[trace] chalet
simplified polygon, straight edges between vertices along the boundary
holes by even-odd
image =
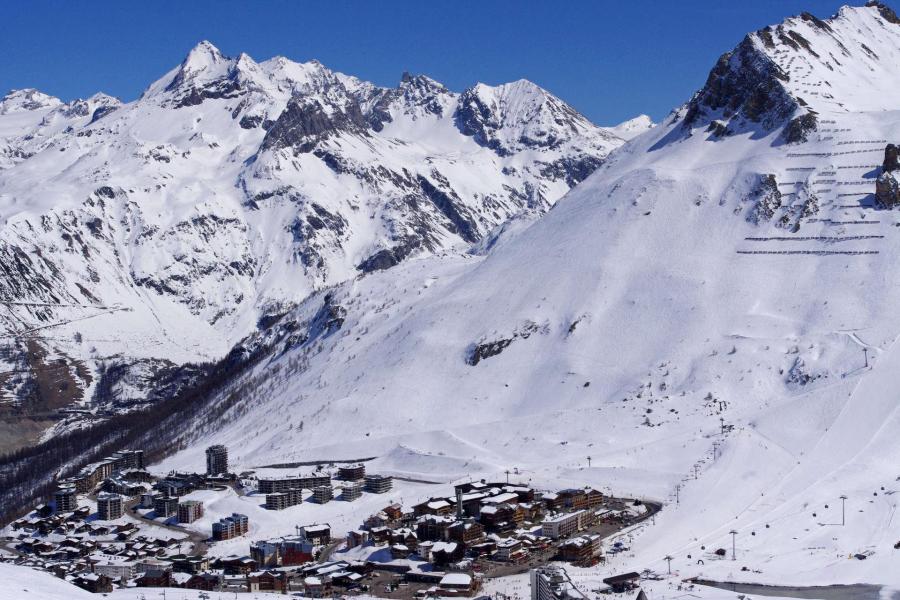
[[[540,502],[524,502],[519,504],[519,506],[523,512],[524,520],[530,522],[535,523],[543,520],[544,514],[544,505]]]
[[[416,532],[419,540],[423,540],[442,541],[447,539],[447,529],[455,522],[453,518],[446,516],[427,515],[422,517],[418,520]]]
[[[477,482],[469,482],[455,485],[455,490],[460,490],[465,494],[473,492],[481,492],[485,490],[489,487],[484,480]]]
[[[364,530],[348,531],[347,538],[347,547],[352,548],[364,545],[369,541],[369,532]]]
[[[411,552],[410,548],[403,544],[397,544],[390,546],[390,552],[392,559],[396,560],[399,559],[405,559]]]
[[[247,592],[263,592],[286,593],[288,586],[288,578],[287,573],[276,571],[266,571],[249,573],[247,576]]]
[[[496,532],[505,532],[513,530],[525,520],[525,510],[518,505],[504,504],[492,505],[482,507],[480,517],[480,522],[486,530]]]
[[[450,515],[453,511],[453,506],[446,499],[436,498],[418,504],[413,507],[414,515],[418,517],[426,515]]]
[[[588,497],[585,490],[572,488],[559,491],[559,496],[563,504],[563,508],[570,510],[583,510],[588,508]]]
[[[300,536],[315,545],[325,545],[331,541],[331,529],[329,524],[314,524],[300,527]]]
[[[170,587],[172,583],[172,572],[169,570],[149,569],[134,581],[137,587]]]
[[[558,512],[564,508],[564,500],[559,494],[552,492],[543,494],[542,500],[548,512]]]
[[[257,570],[257,565],[256,561],[248,557],[243,557],[232,556],[219,559],[215,562],[216,568],[223,570],[226,575],[245,575]]]
[[[560,559],[564,561],[575,563],[581,566],[587,566],[595,563],[600,559],[602,551],[601,536],[597,535],[584,535],[567,540],[560,544],[558,550]]]
[[[500,494],[495,495],[484,498],[481,501],[482,506],[487,506],[505,504],[509,504],[513,505],[518,504],[520,500],[518,494],[510,492],[505,492]]]
[[[210,561],[208,557],[202,556],[175,555],[169,558],[172,564],[172,570],[176,572],[192,574],[208,571],[210,567]]]
[[[535,499],[535,491],[527,486],[517,485],[508,485],[503,487],[503,493],[515,493],[518,497],[518,502],[533,502]]]
[[[527,553],[521,540],[508,538],[497,542],[497,549],[495,554],[495,558],[500,561],[518,563],[527,558]]]
[[[431,562],[435,565],[446,565],[459,560],[464,556],[464,546],[455,542],[437,542],[432,546],[431,553]]]
[[[330,578],[318,577],[310,576],[303,579],[303,590],[305,596],[313,598],[322,598],[332,595],[332,589]]]
[[[374,545],[379,545],[389,543],[391,534],[392,533],[390,529],[384,526],[372,528],[370,531],[370,538]],[[422,538],[421,532],[420,532],[418,537]]]
[[[331,581],[334,586],[338,586],[350,589],[354,588],[360,585],[365,577],[361,574],[347,570],[340,570],[342,571],[335,572],[331,574]]]
[[[605,498],[602,492],[592,488],[588,488],[585,492],[587,499],[587,505],[589,509],[595,509],[599,508],[604,504]]]
[[[83,573],[76,576],[72,581],[73,584],[91,593],[111,593],[113,590],[113,583],[112,579],[104,575],[92,573]]]
[[[487,556],[496,552],[497,548],[497,542],[492,540],[488,540],[472,545],[469,548],[476,556]]]
[[[473,521],[458,521],[447,528],[447,534],[448,540],[460,543],[467,547],[479,541],[484,538],[484,528],[480,523]]]
[[[193,574],[188,580],[184,582],[183,587],[187,589],[210,591],[216,590],[221,586],[222,578],[220,575],[212,573],[200,573],[198,574]]]
[[[431,561],[431,553],[435,543],[434,541],[422,541],[418,546],[417,553],[423,560],[427,561]]]
[[[391,530],[389,541],[392,544],[401,544],[407,546],[411,551],[415,551],[417,549],[419,541],[418,535],[410,529],[406,528],[399,528],[401,529]]]
[[[387,516],[387,518],[393,521],[397,520],[401,518],[403,514],[402,507],[400,504],[394,503],[384,508],[382,512]]]
[[[384,527],[390,523],[391,523],[391,519],[388,518],[387,514],[383,512],[376,513],[367,517],[363,524],[363,527],[370,530],[377,527]]]

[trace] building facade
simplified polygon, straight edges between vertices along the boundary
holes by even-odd
[[[206,471],[207,475],[214,475],[223,474],[228,472],[228,453],[226,447],[222,445],[214,445],[206,448]]]
[[[124,510],[124,498],[118,494],[102,493],[97,497],[98,516],[99,520],[114,520],[122,517]]]
[[[374,474],[365,476],[365,490],[370,493],[375,493],[380,494],[389,492],[392,488],[392,484],[393,480],[391,476]]]
[[[178,503],[178,523],[192,523],[204,515],[204,507],[202,501],[191,500]]]

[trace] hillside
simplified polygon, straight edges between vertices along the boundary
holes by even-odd
[[[198,423],[187,436],[195,445],[163,463],[162,468],[200,464],[205,443],[226,443],[241,467],[301,460],[378,455],[372,469],[451,480],[514,470],[537,483],[600,486],[615,493],[636,494],[671,502],[653,525],[633,534],[633,555],[617,558],[616,568],[664,570],[667,553],[680,573],[770,583],[898,583],[896,565],[900,525],[894,518],[898,459],[896,385],[900,319],[891,302],[898,282],[900,216],[874,202],[887,144],[899,140],[900,26],[891,10],[876,4],[842,11],[825,21],[806,14],[751,34],[715,65],[705,87],[658,126],[630,141],[540,219],[505,230],[484,250],[461,256],[423,257],[316,294],[269,330],[244,342],[248,349],[263,343],[272,349],[268,358],[234,386],[225,417]],[[712,549],[730,546],[732,529],[737,530],[738,562],[715,560]],[[848,496],[845,528],[836,525],[841,494]]]
[[[316,61],[297,63],[280,56],[260,63],[244,54],[230,59],[208,42],[202,42],[176,67],[149,86],[138,100],[125,103],[103,94],[66,103],[35,90],[16,90],[0,99],[0,300],[0,325],[7,340],[0,349],[0,400],[16,413],[49,415],[76,400],[95,415],[146,403],[147,395],[181,377],[180,365],[221,359],[238,341],[287,312],[313,292],[420,257],[463,253],[511,219],[534,219],[601,164],[610,151],[625,142],[611,130],[598,127],[550,93],[525,79],[496,87],[479,84],[459,94],[425,76],[404,75],[396,88],[385,88],[330,70]]]

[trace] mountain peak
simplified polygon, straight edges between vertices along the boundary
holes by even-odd
[[[892,10],[879,3],[870,3],[864,7],[843,7],[832,17],[823,20],[805,12],[749,34],[736,48],[722,55],[709,74],[706,84],[688,103],[684,119],[685,132],[703,126],[714,138],[745,132],[763,136],[781,129],[784,141],[791,143],[804,141],[817,126],[819,115],[850,112],[894,110],[892,99],[900,83],[900,75],[895,67],[896,48],[900,45],[900,29],[895,25],[900,21]],[[859,81],[868,81],[871,85],[861,86]]]
[[[200,70],[221,62],[227,59],[217,47],[207,40],[203,40],[191,49],[182,63],[182,69]]]
[[[652,128],[656,125],[651,118],[647,114],[642,114],[607,129],[618,137],[627,141],[639,135]]]
[[[11,90],[0,99],[0,114],[7,114],[15,112],[38,110],[44,108],[50,108],[61,105],[62,101],[57,98],[44,93],[34,88],[22,88],[24,89]]]
[[[458,127],[464,134],[472,136],[479,144],[487,146],[502,156],[514,153],[527,148],[554,149],[577,136],[585,135],[589,137],[599,134],[608,135],[603,130],[599,131],[586,117],[542,87],[526,79],[518,80],[496,86],[479,83],[466,90],[460,97],[456,115]]]

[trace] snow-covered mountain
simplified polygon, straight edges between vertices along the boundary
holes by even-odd
[[[557,199],[597,168],[624,140],[608,129],[597,127],[554,95],[525,80],[495,87],[479,84],[460,94],[427,77],[404,74],[397,88],[384,88],[328,69],[318,62],[298,63],[279,57],[258,63],[245,54],[229,59],[208,42],[202,42],[176,67],[148,87],[137,101],[125,103],[103,94],[67,103],[33,90],[12,91],[0,101],[0,264],[0,294],[9,310],[0,311],[2,328],[18,340],[9,352],[13,371],[28,370],[22,340],[39,335],[46,351],[72,365],[69,390],[86,390],[89,398],[97,382],[96,366],[111,356],[156,362],[135,367],[134,379],[139,382],[141,370],[218,358],[272,315],[280,315],[313,292],[416,257],[463,253],[513,218],[529,220],[549,209]],[[16,377],[2,381],[10,398],[22,395],[35,382]]]
[[[704,88],[660,124],[627,143],[540,219],[511,225],[475,253],[415,260],[320,292],[240,348],[249,354],[266,347],[267,356],[217,398],[183,436],[191,446],[163,463],[166,468],[200,464],[205,443],[225,443],[240,466],[378,455],[371,468],[416,477],[441,478],[496,477],[513,468],[535,483],[600,486],[619,494],[653,497],[668,502],[653,524],[633,533],[632,554],[614,559],[616,570],[666,569],[667,554],[681,577],[696,575],[771,583],[899,583],[894,544],[900,537],[896,511],[900,417],[894,391],[898,384],[900,317],[892,302],[900,285],[900,214],[873,201],[888,143],[900,140],[900,23],[890,8],[875,4],[844,8],[827,21],[805,14],[751,34],[716,63]],[[500,121],[480,120],[482,143],[509,150],[521,147],[492,129]],[[734,529],[739,562],[717,560],[714,549],[731,546]],[[478,94],[477,106],[504,106],[504,94]],[[840,521],[840,495],[847,496],[847,527],[829,525]]]

